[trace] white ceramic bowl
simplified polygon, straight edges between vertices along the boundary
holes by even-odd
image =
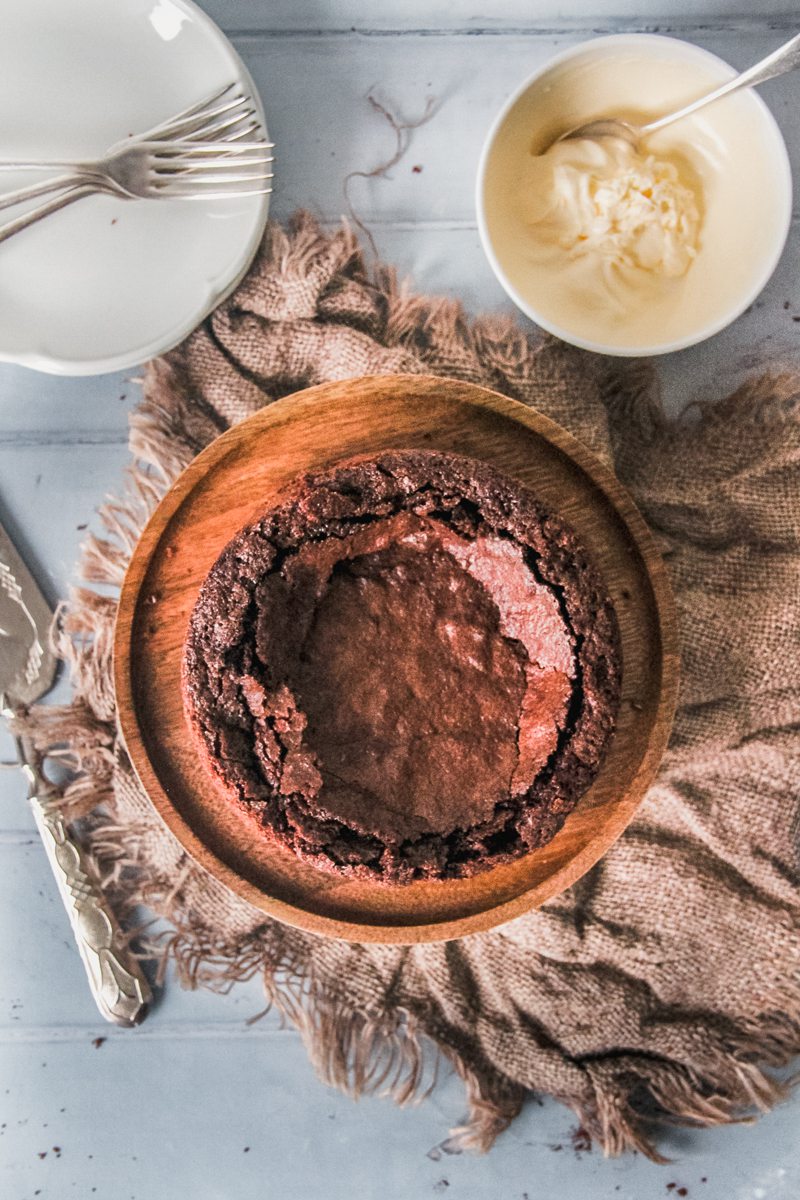
[[[84,375],[129,368],[168,349],[187,335],[239,281],[257,250],[267,218],[268,197],[252,196],[213,201],[127,201],[101,195],[82,200],[0,245],[0,359],[60,374]],[[3,114],[2,157],[78,159],[97,156],[127,133],[147,129],[232,81],[239,81],[253,97],[263,124],[263,114],[250,76],[230,43],[204,13],[188,0],[3,0],[3,31],[0,40],[0,110]],[[2,190],[42,179],[14,172],[0,178]]]
[[[542,328],[577,346],[611,355],[654,355],[678,350],[708,338],[732,322],[753,302],[775,269],[789,232],[792,203],[791,171],[785,144],[774,118],[755,91],[742,90],[651,139],[653,154],[661,147],[686,157],[689,167],[714,165],[716,182],[703,192],[703,222],[698,256],[677,288],[666,289],[662,305],[610,318],[607,308],[594,311],[591,297],[585,305],[569,300],[553,275],[537,269],[519,201],[518,177],[524,157],[548,144],[558,134],[596,116],[626,113],[643,122],[676,107],[732,77],[734,70],[717,57],[689,43],[655,35],[622,35],[595,39],[564,51],[523,83],[506,104],[490,130],[480,160],[477,182],[477,212],[481,241],[498,280],[518,307]],[[631,106],[631,87],[638,100]]]

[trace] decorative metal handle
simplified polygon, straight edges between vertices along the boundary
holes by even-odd
[[[108,905],[88,859],[70,833],[67,823],[55,804],[56,790],[43,775],[38,765],[38,757],[28,737],[16,738],[21,767],[29,783],[29,801],[68,915],[97,1007],[106,1020],[129,1028],[141,1022],[153,997],[138,961],[124,948],[118,924]]]
[[[649,135],[667,126],[741,88],[757,86],[771,79],[800,67],[800,34],[797,34],[765,58],[708,94],[674,112],[643,126],[639,132],[643,135]]]
[[[99,191],[106,185],[96,178],[88,179],[85,174],[77,174],[73,172],[49,178],[41,183],[24,187],[0,194],[0,211],[7,209],[52,193],[61,191],[91,182],[97,185]]]
[[[37,222],[77,201],[86,196],[91,195],[103,190],[97,183],[82,182],[63,191],[52,199],[21,215],[0,225],[0,243],[23,231]]]

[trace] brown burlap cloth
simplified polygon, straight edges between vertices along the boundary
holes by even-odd
[[[468,323],[454,302],[411,296],[386,270],[368,271],[347,228],[327,236],[301,215],[285,231],[271,227],[261,256],[239,289],[180,348],[147,368],[143,401],[132,416],[131,447],[135,461],[125,498],[103,509],[107,538],[89,540],[81,567],[84,580],[118,585],[145,515],[184,466],[220,432],[283,394],[323,381],[381,372],[433,372],[485,384],[546,412],[612,463],[664,545],[679,608],[683,656],[680,704],[668,753],[636,820],[595,869],[557,900],[499,929],[450,943],[402,947],[352,945],[318,938],[275,923],[218,884],[186,856],[140,790],[116,730],[110,654],[116,604],[107,587],[76,589],[62,615],[60,646],[73,671],[73,704],[33,714],[40,746],[66,740],[77,771],[63,798],[72,813],[93,812],[86,834],[121,911],[143,904],[172,923],[161,949],[188,985],[218,988],[259,973],[270,1001],[298,1026],[321,1078],[355,1094],[384,1088],[402,1102],[420,1093],[438,1046],[466,1080],[470,1112],[459,1138],[484,1149],[515,1115],[528,1092],[549,1093],[567,1103],[609,1153],[635,1146],[651,1152],[651,1120],[723,1123],[767,1108],[784,1094],[772,1073],[800,1051],[800,889],[798,885],[798,817],[800,807],[800,383],[786,376],[759,380],[691,420],[668,424],[660,414],[651,377],[644,368],[585,355],[498,318]]]

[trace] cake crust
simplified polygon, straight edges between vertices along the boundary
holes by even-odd
[[[575,533],[543,507],[530,492],[486,464],[455,455],[419,450],[386,452],[303,477],[275,506],[231,540],[201,587],[186,641],[183,668],[184,703],[202,758],[227,795],[253,818],[260,832],[321,869],[389,883],[464,877],[518,857],[552,839],[597,773],[614,727],[620,692],[621,662],[617,620],[604,584]]]

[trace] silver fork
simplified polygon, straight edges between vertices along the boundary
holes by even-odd
[[[261,151],[260,155],[236,153],[230,143],[223,143],[224,152],[217,151],[218,159],[204,159],[186,150],[164,154],[154,153],[149,145],[132,147],[104,162],[104,174],[87,174],[47,202],[0,226],[0,244],[37,222],[86,196],[100,193],[126,199],[225,199],[271,193],[272,173],[263,169],[274,159],[264,152],[265,143],[250,143],[244,149]],[[168,148],[175,144],[165,143]]]
[[[239,130],[233,130],[237,123],[249,120],[250,129],[260,132],[260,125],[252,98],[246,93],[235,91],[237,84],[229,84],[225,88],[183,111],[150,130],[138,135],[138,140],[174,140],[178,138],[189,140],[238,136]]]
[[[71,171],[39,189],[23,189],[0,198],[0,210],[34,198],[48,190],[60,190],[87,184],[125,198],[157,198],[163,196],[193,195],[201,191],[203,198],[210,198],[211,193],[205,185],[259,183],[272,177],[262,169],[273,161],[269,145],[263,141],[210,141],[208,142],[156,141],[125,143],[102,158],[91,162],[71,164]]]
[[[261,130],[250,98],[242,95],[227,96],[229,87],[138,137],[116,144],[104,158],[91,163],[57,164],[72,168],[69,174],[30,189],[21,189],[0,200],[0,209],[57,189],[60,195],[0,227],[0,243],[83,197],[100,192],[123,198],[154,198],[213,199],[270,192],[272,174],[263,169],[274,159],[267,153],[273,146],[262,139],[246,142]],[[165,141],[170,137],[180,137],[180,142]]]
[[[242,91],[233,91],[238,85],[231,83],[146,131],[121,140],[108,149],[110,153],[134,141],[173,140],[186,137],[195,138],[205,136],[209,130],[214,130],[220,121],[230,122],[255,115],[252,98]],[[72,165],[61,160],[30,160],[0,159],[0,170],[53,170]]]
[[[114,169],[113,162],[136,146],[148,143],[180,139],[193,142],[213,140],[217,142],[259,138],[260,127],[250,96],[240,94],[225,97],[231,91],[229,87],[150,130],[114,144],[100,160],[84,162],[0,160],[0,170],[65,170],[62,174],[43,182],[0,195],[0,211],[49,193],[87,182],[87,178],[103,178]],[[271,144],[260,140],[261,147],[271,148]]]

